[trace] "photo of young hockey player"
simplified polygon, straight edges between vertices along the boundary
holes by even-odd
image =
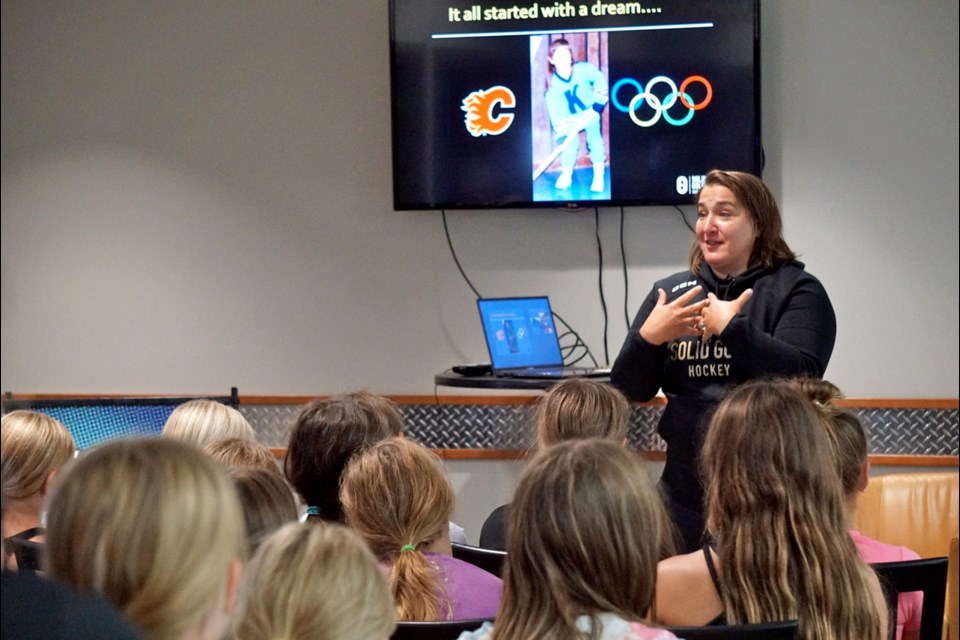
[[[605,112],[609,97],[607,71],[604,64],[607,59],[607,33],[596,32],[573,34],[530,37],[531,61],[533,129],[533,195],[537,201],[611,199],[608,167],[609,127]]]

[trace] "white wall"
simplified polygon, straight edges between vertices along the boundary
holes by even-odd
[[[4,0],[2,6],[2,312],[0,389],[23,393],[222,393],[235,384],[242,394],[309,395],[363,387],[383,393],[430,394],[435,373],[455,363],[485,359],[474,302],[448,254],[439,213],[391,211],[387,6],[385,2],[187,2],[131,3]],[[956,2],[818,1],[762,3],[765,173],[784,205],[787,238],[830,291],[839,320],[838,344],[827,375],[853,397],[956,397],[958,392],[958,11]],[[463,265],[483,295],[546,293],[601,357],[603,350],[592,213],[541,211],[450,212],[449,227]],[[690,237],[674,209],[638,208],[627,211],[631,315],[655,278],[682,268]],[[611,357],[625,334],[614,209],[601,211]]]

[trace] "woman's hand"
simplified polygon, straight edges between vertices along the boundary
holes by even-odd
[[[663,289],[658,289],[658,299],[655,306],[639,330],[641,337],[651,345],[660,345],[682,336],[695,336],[700,334],[698,327],[702,320],[702,313],[710,303],[709,298],[693,303],[690,302],[702,291],[702,287],[698,285],[671,302],[667,304],[667,295]]]
[[[708,293],[707,299],[709,303],[703,312],[698,327],[702,331],[701,338],[702,342],[708,341],[712,336],[721,334],[731,319],[740,312],[753,293],[752,289],[747,289],[738,297],[734,300],[728,301],[721,301],[712,293]]]

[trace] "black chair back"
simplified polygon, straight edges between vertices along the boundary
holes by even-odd
[[[481,568],[499,577],[502,577],[503,567],[507,554],[505,551],[492,550],[466,545],[456,543],[452,543],[452,549],[453,557],[464,561]]]
[[[798,620],[748,624],[690,627],[686,626],[681,627],[677,626],[665,627],[679,638],[687,640],[796,640],[799,636],[799,629]]]
[[[937,640],[941,638],[944,613],[948,564],[948,557],[943,557],[886,563],[877,563],[871,565],[878,574],[891,615],[894,619],[896,615],[898,597],[900,593],[915,591],[923,592],[923,605],[921,619],[920,640]],[[890,638],[894,638],[895,624],[890,624]]]
[[[481,619],[426,622],[398,622],[396,630],[390,640],[456,640],[464,631],[473,631],[481,627],[485,623],[494,619],[480,618]]]

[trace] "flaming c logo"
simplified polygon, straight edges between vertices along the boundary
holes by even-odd
[[[511,125],[515,118],[515,114],[504,111],[516,107],[516,99],[514,93],[509,89],[503,86],[497,86],[484,90],[476,90],[463,99],[461,108],[466,114],[464,121],[467,130],[472,136],[477,137],[488,135],[499,135],[505,132]],[[499,106],[499,113],[494,117],[494,109]]]

